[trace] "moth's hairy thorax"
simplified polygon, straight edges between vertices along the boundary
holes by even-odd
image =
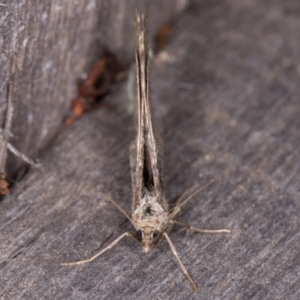
[[[148,194],[150,193],[145,193],[141,199],[140,204],[132,214],[132,219],[134,227],[138,230],[143,230],[144,227],[150,227],[156,231],[161,231],[166,225],[166,221],[168,218],[168,210],[161,206],[162,201],[158,201],[155,196]]]

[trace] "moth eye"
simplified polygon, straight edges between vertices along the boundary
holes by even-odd
[[[136,235],[137,239],[141,241],[142,239],[142,231],[140,230],[139,229],[136,233]]]
[[[157,238],[158,235],[157,232],[154,232],[153,234],[153,238]]]
[[[151,207],[147,207],[145,212],[147,213],[145,214],[151,214]]]

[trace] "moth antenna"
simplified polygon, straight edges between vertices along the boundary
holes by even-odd
[[[216,180],[214,179],[213,179],[210,181],[202,187],[197,190],[193,193],[186,199],[183,202],[176,206],[175,207],[169,217],[169,220],[172,220],[179,212],[182,206],[185,204],[192,198],[201,191],[208,187],[210,185]],[[179,199],[180,200],[182,197],[179,198]],[[184,192],[183,196],[185,194]]]
[[[116,203],[116,201],[107,194],[106,194],[102,192],[97,188],[93,186],[88,183],[86,183],[87,186],[93,190],[94,190],[99,194],[105,199],[112,203],[131,223],[133,222],[131,218],[127,213],[120,205]]]

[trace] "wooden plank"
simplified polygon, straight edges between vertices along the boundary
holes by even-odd
[[[51,1],[53,0],[31,2],[15,0],[13,1],[1,1],[0,10],[0,63],[1,67],[0,82],[0,124],[2,124],[7,101],[7,87],[9,83],[13,86],[12,96],[14,105],[14,117],[12,131],[14,137],[10,139],[14,146],[29,157],[39,158],[58,133],[63,120],[71,104],[71,100],[75,95],[75,87],[76,79],[89,70],[92,64],[102,53],[104,48],[111,49],[125,64],[134,60],[134,42],[131,38],[134,33],[133,19],[136,1],[132,0],[126,1],[95,0],[81,1]],[[166,0],[160,0],[149,4],[149,10],[154,21],[151,29],[152,35],[164,23],[173,18],[186,7],[188,0],[176,0],[171,2]],[[7,164],[9,177],[15,177],[17,172],[25,164],[20,160],[10,157]]]
[[[128,103],[125,84],[110,94],[109,101],[118,104],[116,109],[96,111],[85,116],[62,133],[42,158],[43,170],[32,170],[1,203],[0,216],[1,297],[7,299],[299,299],[299,244],[300,240],[299,219],[299,139],[300,113],[299,92],[300,39],[295,38],[300,31],[298,0],[279,1],[275,0],[251,1],[228,0],[212,3],[208,0],[197,4],[180,19],[176,36],[163,53],[154,60],[152,67],[152,105],[165,145],[165,188],[167,199],[171,202],[192,185],[204,185],[213,177],[217,178],[216,183],[192,200],[183,209],[177,220],[202,228],[231,228],[230,235],[186,234],[175,229],[170,236],[187,268],[199,286],[200,294],[195,294],[189,283],[181,272],[165,241],[146,256],[134,241],[124,240],[115,248],[90,264],[76,267],[61,267],[59,263],[89,257],[126,230],[132,230],[130,223],[110,204],[100,197],[93,186],[112,196],[126,211],[130,211],[131,188],[128,148],[134,134],[133,116],[127,113]]]

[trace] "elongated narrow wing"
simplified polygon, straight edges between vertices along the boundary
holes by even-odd
[[[139,13],[137,10],[135,19],[136,23],[136,32],[137,50],[136,54],[137,78],[137,94],[136,113],[137,135],[131,146],[131,165],[132,171],[133,201],[132,207],[133,212],[139,204],[141,200],[146,193],[156,197],[156,201],[161,204],[164,209],[167,210],[167,206],[164,198],[162,180],[162,161],[160,141],[154,132],[149,101],[149,64],[147,38],[146,23],[146,18],[144,13]]]

